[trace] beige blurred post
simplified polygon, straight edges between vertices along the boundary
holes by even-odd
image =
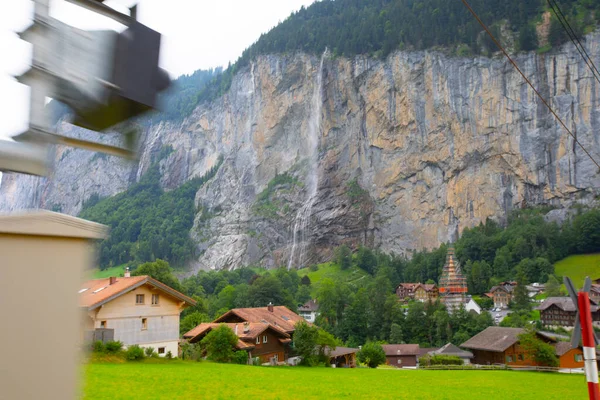
[[[107,235],[107,227],[77,218],[47,211],[34,211],[25,213],[0,216],[0,342],[3,346],[0,362],[0,400],[37,399],[68,400],[76,398],[79,388],[80,345],[83,337],[80,311],[78,305],[78,290],[84,271],[94,265],[94,243]]]

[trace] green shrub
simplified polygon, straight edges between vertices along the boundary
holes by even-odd
[[[429,358],[430,365],[462,365],[465,363],[464,362],[461,358],[457,356],[439,355],[435,355]]]
[[[233,362],[237,364],[241,364],[244,365],[248,363],[248,354],[247,352],[243,350],[239,350],[234,353]]]
[[[367,342],[358,353],[357,357],[360,362],[366,364],[371,368],[375,368],[379,365],[385,363],[386,357],[385,352],[380,344],[375,342]]]
[[[309,270],[313,272],[315,272],[319,270],[319,266],[316,264],[312,264],[311,266],[310,264]]]
[[[96,341],[92,343],[92,351],[96,353],[104,353],[106,350],[106,348],[103,342],[101,341]]]
[[[166,359],[173,359],[173,356],[171,351],[168,351],[165,356]]]
[[[144,357],[144,349],[137,345],[133,345],[129,347],[128,348],[126,352],[126,359],[130,361],[142,360]]]
[[[146,347],[144,350],[145,356],[148,357],[153,357],[156,353],[154,348],[152,347]]]
[[[119,341],[110,341],[105,344],[105,348],[108,353],[116,353],[122,350],[123,346],[123,343]]]

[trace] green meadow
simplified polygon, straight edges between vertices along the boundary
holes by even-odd
[[[567,276],[571,278],[574,284],[578,288],[582,288],[585,277],[588,276],[592,279],[600,278],[600,253],[593,254],[575,255],[567,257],[555,263],[555,275],[559,277]]]
[[[520,400],[533,399],[558,400],[587,398],[587,388],[584,375],[574,375],[551,373],[500,371],[441,371],[378,369],[374,370],[365,368],[346,369],[290,367],[262,367],[221,364],[174,361],[154,364],[129,362],[120,364],[92,363],[85,366],[84,374],[83,399],[99,399],[287,399],[431,399],[441,400],[468,399],[516,399]]]

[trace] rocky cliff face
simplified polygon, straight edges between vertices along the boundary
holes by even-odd
[[[198,211],[191,234],[198,245],[198,256],[192,263],[193,269],[232,268],[251,264],[300,266],[328,258],[334,245],[362,243],[400,254],[410,249],[429,248],[457,238],[461,231],[491,217],[502,219],[512,208],[536,204],[566,206],[574,202],[593,202],[600,186],[600,172],[555,120],[505,59],[449,57],[437,52],[397,52],[384,61],[358,57],[352,60],[299,54],[292,56],[262,56],[235,77],[230,91],[220,99],[197,108],[182,124],[163,123],[151,127],[144,133],[140,162],[132,163],[79,150],[57,149],[55,175],[42,180],[5,174],[0,191],[0,209],[41,206],[77,215],[83,201],[95,192],[103,196],[118,193],[140,177],[163,147],[170,144],[175,150],[161,161],[164,188],[170,189],[195,176],[202,175],[222,157],[224,161],[215,178],[201,188],[196,197]],[[593,156],[600,161],[600,89],[574,47],[566,46],[558,52],[544,55],[526,54],[517,57],[517,62]],[[600,34],[589,36],[586,45],[593,56],[599,54]],[[63,123],[59,129],[74,129]]]

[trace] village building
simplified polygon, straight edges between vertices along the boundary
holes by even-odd
[[[543,325],[552,326],[566,326],[570,327],[574,326],[577,310],[570,297],[548,297],[536,309],[540,311],[540,319]],[[593,322],[597,323],[600,319],[600,311],[598,306],[595,301],[590,298],[592,317]]]
[[[386,364],[392,366],[399,368],[416,368],[418,359],[420,353],[419,344],[384,344],[382,347],[386,355]]]
[[[461,305],[465,304],[466,296],[468,291],[466,278],[462,273],[459,263],[454,260],[454,250],[451,246],[447,252],[447,257],[439,283],[439,291],[442,301],[446,306],[449,311],[459,308]]]
[[[400,283],[397,287],[395,292],[398,298],[402,301],[415,300],[423,302],[430,301],[434,302],[438,299],[439,295],[439,290],[435,284],[411,283]]]
[[[298,307],[298,314],[302,317],[307,321],[311,323],[315,322],[318,315],[318,310],[319,308],[316,299],[311,299],[303,305]]]
[[[284,361],[286,356],[288,346],[291,341],[290,335],[280,328],[264,322],[241,322],[239,323],[227,323],[223,324],[232,330],[238,338],[238,342],[235,346],[237,350],[243,350],[248,352],[248,357],[249,363],[252,358],[257,358],[263,363],[277,364]],[[211,331],[220,325],[220,323],[202,323],[183,335],[183,338],[188,340],[191,344],[199,342]]]
[[[275,306],[270,303],[267,307],[245,308],[237,308],[230,310],[213,321],[215,323],[231,323],[254,322],[260,322],[267,323],[282,330],[291,336],[295,329],[295,325],[299,322],[304,321],[304,318],[284,306]]]
[[[125,346],[138,345],[145,348],[150,347],[154,348],[160,356],[165,356],[169,352],[174,356],[178,356],[179,346],[179,330],[180,314],[185,308],[197,304],[194,300],[164,284],[148,276],[138,276],[130,277],[128,271],[125,277],[113,277],[86,281],[80,285],[79,296],[79,304],[84,313],[84,329],[87,341],[101,340],[106,341],[113,340],[122,342]]]
[[[539,294],[543,293],[545,289],[545,285],[540,283],[533,283],[529,285],[526,285],[527,292],[529,297],[532,298]]]
[[[418,283],[414,288],[413,292],[414,294],[414,299],[418,301],[425,302],[429,301],[433,302],[437,300],[439,292],[437,286],[434,284],[424,284]]]
[[[396,290],[396,294],[399,299],[403,301],[406,301],[414,299],[414,290],[417,285],[419,285],[419,283],[401,283],[397,286]]]
[[[465,301],[465,309],[467,312],[471,312],[480,315],[482,311],[481,307],[471,296],[467,296],[466,300]]]
[[[291,338],[298,322],[305,321],[304,318],[283,306],[275,306],[270,303],[267,307],[247,308],[238,308],[230,310],[216,319],[210,324],[201,324],[185,334],[184,338],[194,343],[202,339],[215,326],[222,323],[226,324],[239,336],[238,349],[249,351],[249,357],[259,357],[262,363],[272,363],[285,362],[289,359]],[[259,331],[269,327],[273,328],[261,337],[254,336]],[[250,324],[245,327],[244,323]]]
[[[589,294],[589,298],[595,302],[597,304],[599,304],[600,302],[600,284],[592,284],[590,290]]]
[[[458,357],[463,360],[464,365],[470,364],[473,357],[473,353],[461,349],[455,345],[451,343],[447,343],[447,344],[440,348],[429,352],[428,354],[432,356],[438,355],[447,356],[451,356]]]
[[[492,287],[488,293],[485,294],[494,300],[494,308],[508,308],[509,304],[512,299],[514,290],[518,282],[508,281],[506,282],[502,282],[497,285]]]
[[[329,362],[332,367],[339,368],[356,368],[357,365],[356,360],[356,355],[360,349],[354,348],[341,347],[337,347],[333,350],[327,349],[326,353],[328,356],[330,361]]]
[[[519,346],[519,341],[518,336],[526,331],[521,328],[509,328],[493,326],[487,328],[464,343],[459,346],[473,351],[473,363],[483,365],[500,364],[522,366],[532,366],[537,365],[529,353]],[[554,344],[557,340],[537,332],[538,338],[548,343]]]

